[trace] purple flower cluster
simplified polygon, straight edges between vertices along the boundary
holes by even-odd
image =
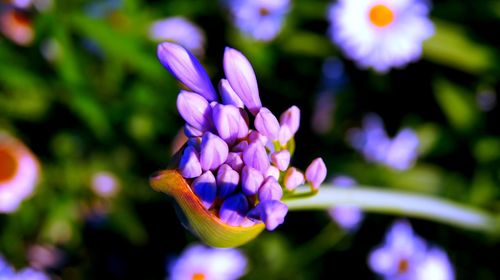
[[[16,271],[0,254],[0,279],[21,280],[50,280],[49,276],[42,272],[34,269],[30,267],[26,267],[19,271]]]
[[[307,180],[314,192],[326,178],[326,167],[321,158],[315,159],[306,170],[305,174],[290,165],[292,140],[299,127],[300,119],[300,111],[295,105],[285,111],[278,120],[269,109],[262,106],[254,71],[250,63],[242,53],[229,47],[225,49],[223,65],[226,79],[221,79],[219,86],[220,97],[211,83],[210,78],[196,58],[184,48],[176,44],[166,42],[158,46],[158,57],[164,67],[189,89],[180,91],[177,100],[177,109],[186,123],[184,130],[188,140],[181,153],[178,170],[187,181],[205,208],[217,214],[222,221],[231,226],[247,226],[263,222],[268,230],[272,230],[282,223],[288,210],[287,206],[281,201],[284,191],[292,191]],[[253,121],[254,128],[250,127]]]

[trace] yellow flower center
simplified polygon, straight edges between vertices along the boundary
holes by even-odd
[[[8,181],[12,179],[15,175],[17,171],[18,167],[18,163],[16,158],[14,154],[8,149],[1,147],[0,148],[0,183]]]
[[[409,268],[409,263],[407,259],[402,259],[399,261],[398,268],[398,274],[403,274],[407,272]]]
[[[370,10],[369,14],[370,20],[372,24],[378,27],[383,27],[387,26],[393,22],[394,18],[394,14],[392,10],[388,7],[384,5],[380,4],[378,4],[373,6]]]
[[[205,280],[206,278],[204,274],[202,273],[194,273],[192,277],[192,280]]]

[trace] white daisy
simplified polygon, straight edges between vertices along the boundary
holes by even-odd
[[[36,158],[26,146],[17,140],[5,135],[0,134],[0,212],[8,213],[16,210],[21,202],[29,196],[33,191],[39,176],[39,165]]]
[[[169,269],[170,273],[167,279],[176,280],[234,280],[239,278],[245,274],[247,263],[246,257],[237,249],[229,248],[223,249],[207,247],[203,245],[196,244],[189,247],[183,252],[181,256],[169,264]]]
[[[423,0],[340,0],[330,7],[328,16],[331,23],[330,35],[333,41],[338,44],[346,55],[357,62],[360,67],[365,68],[371,67],[380,72],[385,72],[394,67],[400,68],[408,63],[416,60],[420,57],[422,50],[422,42],[431,36],[434,31],[433,23],[428,19],[429,5]]]

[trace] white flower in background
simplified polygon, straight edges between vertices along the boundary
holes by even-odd
[[[237,279],[244,275],[247,265],[247,261],[244,255],[237,249],[224,249],[212,248],[201,245],[192,245],[186,249],[178,258],[169,264],[169,277],[166,279],[177,280],[230,280]]]
[[[19,141],[6,135],[0,134],[0,212],[7,213],[15,211],[23,200],[32,194],[39,177],[39,165],[37,159],[25,145]]]
[[[360,67],[365,68],[371,67],[380,72],[386,72],[393,67],[399,68],[420,58],[422,50],[422,42],[434,34],[433,24],[428,17],[429,9],[428,3],[422,0],[340,0],[331,6],[328,15],[331,24],[330,37],[343,51],[345,55],[356,61]]]
[[[370,254],[368,260],[369,265],[374,272],[382,276],[387,280],[450,280],[454,279],[454,271],[446,253],[438,247],[429,247],[425,240],[414,233],[409,223],[403,220],[399,220],[394,223],[387,233],[384,244],[374,249]]]
[[[169,41],[175,42],[183,46],[198,56],[204,54],[205,42],[205,34],[201,28],[185,18],[180,16],[178,17],[171,17],[156,21],[152,23],[149,29],[149,35],[150,39],[158,42]]]

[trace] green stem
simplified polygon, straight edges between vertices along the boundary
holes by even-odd
[[[301,187],[296,190],[296,195],[286,198],[285,202],[288,206],[290,210],[325,210],[335,206],[349,205],[358,207],[368,212],[390,214],[419,218],[435,221],[464,228],[495,233],[500,233],[500,220],[493,215],[485,211],[443,199],[420,194],[400,191],[389,190],[381,188],[367,187],[346,188],[334,187],[331,185],[323,185],[320,189],[316,196],[301,198],[302,194],[310,192],[310,187]]]

